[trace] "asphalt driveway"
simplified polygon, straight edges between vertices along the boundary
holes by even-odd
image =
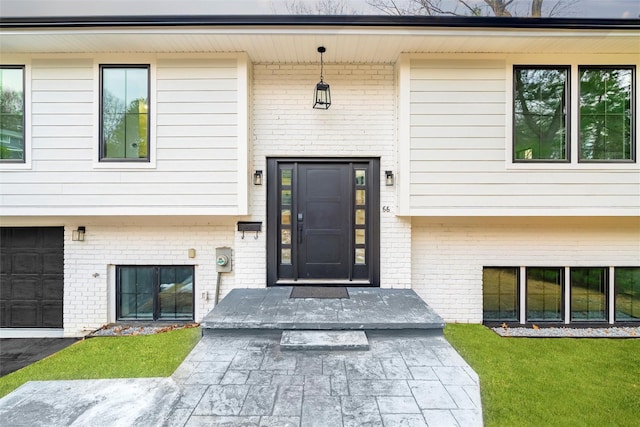
[[[9,374],[37,361],[47,357],[69,346],[78,340],[74,338],[2,338],[0,341],[0,377]]]

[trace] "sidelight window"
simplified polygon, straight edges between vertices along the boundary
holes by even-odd
[[[354,229],[355,253],[354,264],[358,265],[362,265],[366,264],[366,193],[366,169],[355,169],[355,220]]]
[[[292,213],[293,209],[292,200],[292,182],[293,170],[291,167],[283,167],[280,171],[280,231],[280,264],[292,265]]]

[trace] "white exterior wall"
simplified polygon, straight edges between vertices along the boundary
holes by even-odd
[[[194,319],[199,322],[213,308],[217,277],[214,251],[218,247],[234,247],[233,220],[228,220],[217,225],[174,225],[149,221],[145,224],[130,225],[98,224],[87,225],[85,241],[72,241],[71,234],[77,225],[65,226],[64,283],[64,335],[69,336],[79,336],[116,320],[115,265],[194,265]],[[236,283],[233,273],[223,273],[221,282],[220,299],[234,287]],[[190,259],[187,252],[191,248],[196,249],[196,257]]]
[[[266,157],[380,157],[380,207],[388,206],[390,212],[380,212],[380,233],[381,285],[385,287],[410,287],[411,225],[409,218],[396,217],[395,200],[395,187],[384,186],[384,170],[397,171],[395,146],[396,134],[396,96],[394,66],[387,64],[354,64],[324,65],[324,79],[331,85],[332,105],[328,110],[312,110],[313,89],[319,78],[319,65],[255,64],[253,68],[252,115],[252,170],[263,170],[266,178]],[[244,240],[236,235],[237,260],[236,281],[247,286],[264,287],[266,278],[266,239],[262,233],[256,241],[249,232]],[[263,221],[263,231],[266,225],[266,185],[250,187],[250,220]]]
[[[400,212],[405,215],[425,216],[624,216],[640,214],[640,163],[578,163],[578,65],[635,65],[640,69],[640,57],[636,55],[598,55],[492,56],[482,55],[450,56],[402,55],[398,63],[399,73],[400,113],[399,164],[404,174],[399,182],[399,196]],[[512,158],[512,76],[514,64],[571,65],[570,126],[571,163],[513,163]],[[640,120],[636,120],[636,145],[640,129]],[[636,106],[640,105],[640,91],[636,91]]]
[[[448,322],[478,323],[482,322],[482,270],[484,266],[510,267],[603,267],[640,266],[640,223],[637,218],[413,218],[412,279],[413,289]]]
[[[247,207],[247,108],[248,66],[246,55],[197,57],[185,56],[162,57],[139,55],[68,58],[63,56],[50,58],[2,58],[11,63],[26,64],[27,72],[26,90],[32,102],[26,104],[27,125],[31,124],[31,162],[19,169],[11,164],[0,164],[0,216],[34,216],[47,215],[245,215]],[[150,162],[99,162],[99,68],[100,64],[150,64]]]

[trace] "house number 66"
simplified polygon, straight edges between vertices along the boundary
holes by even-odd
[[[388,206],[383,206],[382,209],[383,212],[387,213],[391,212],[391,208]]]

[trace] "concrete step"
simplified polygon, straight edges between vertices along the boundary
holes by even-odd
[[[384,330],[390,331],[411,330],[422,330],[426,333],[441,334],[445,324],[442,318],[411,289],[356,288],[352,287],[347,288],[349,298],[341,299],[301,298],[291,298],[292,287],[282,286],[256,289],[244,288],[235,288],[210,312],[205,316],[201,323],[203,334],[216,333],[222,330],[344,330],[359,330],[363,331]]]
[[[363,351],[369,350],[369,343],[366,335],[364,331],[336,330],[329,331],[309,330],[283,330],[280,344],[281,350],[331,350],[338,351],[342,350]]]

